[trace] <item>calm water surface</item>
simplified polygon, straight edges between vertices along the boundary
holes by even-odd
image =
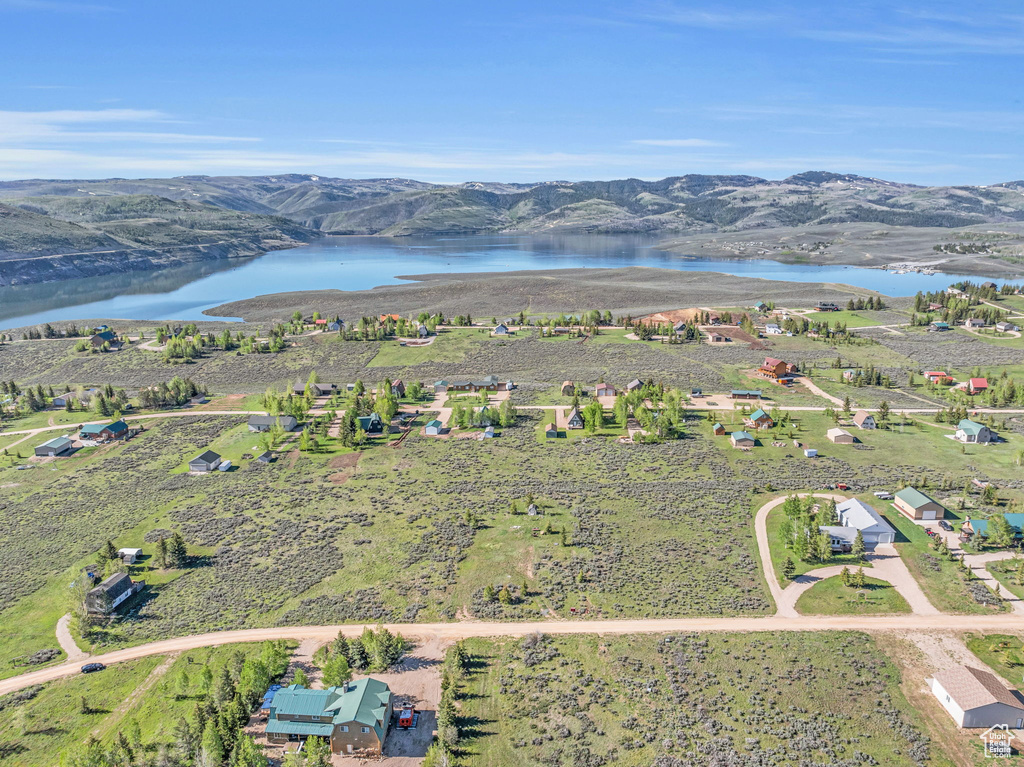
[[[911,295],[920,290],[945,289],[958,275],[891,274],[879,270],[850,267],[793,265],[765,260],[724,260],[681,256],[656,249],[657,239],[633,236],[569,235],[565,236],[482,236],[399,238],[351,237],[326,238],[305,246],[241,261],[211,262],[152,272],[105,276],[61,283],[0,288],[0,329],[86,318],[162,320],[209,320],[203,311],[227,302],[270,293],[319,289],[358,290],[402,282],[396,275],[576,268],[613,268],[637,266],[720,272],[741,276],[790,281],[838,282],[895,295]]]

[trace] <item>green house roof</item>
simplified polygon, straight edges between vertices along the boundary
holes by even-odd
[[[441,421],[435,419],[430,421],[425,425],[428,427],[435,427],[439,428],[443,426]]]
[[[770,418],[766,412],[762,409],[758,408],[750,414],[749,418],[754,421],[758,420],[762,418]]]
[[[723,428],[721,422],[717,422],[713,424],[713,430],[718,430],[719,428]]]
[[[105,427],[106,429],[106,424],[86,424],[81,427],[80,433],[85,434],[99,434]]]
[[[1008,513],[1003,515],[1008,523],[1013,529],[1015,534],[1020,535],[1024,526],[1024,513]],[[980,519],[971,519],[971,526],[975,533],[985,537],[987,536],[988,520]]]
[[[913,508],[919,508],[929,503],[936,503],[933,499],[915,488],[907,487],[897,492],[895,497],[903,501]]]
[[[969,419],[962,419],[958,424],[958,430],[960,430],[971,436],[978,436],[986,427],[982,424],[973,421]]]
[[[736,441],[745,440],[753,440],[752,435],[745,431],[738,431],[731,434],[732,439]]]
[[[354,722],[373,728],[379,740],[383,741],[388,720],[392,694],[387,684],[372,678],[365,678],[339,687],[330,687],[324,690],[313,690],[297,685],[292,685],[275,693],[268,718],[267,732],[273,734],[285,734],[331,736],[334,726]],[[301,716],[332,717],[330,722],[301,722],[279,719],[283,716]]]

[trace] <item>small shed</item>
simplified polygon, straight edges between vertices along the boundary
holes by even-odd
[[[856,441],[851,433],[841,428],[832,428],[827,431],[826,436],[832,442],[838,444],[852,444]]]
[[[268,464],[274,461],[274,456],[269,450],[257,456],[256,460],[261,463]]]
[[[546,426],[545,431],[545,438],[557,438],[559,434],[556,424],[551,423]]]
[[[575,393],[575,386],[573,382],[569,380],[565,380],[561,386],[560,392],[564,396],[573,396]]]
[[[487,426],[481,434],[479,439],[485,439],[494,438],[495,434],[494,426]]]
[[[817,457],[817,453],[818,453],[817,449],[810,448],[806,448],[803,452],[805,457],[809,458],[813,458]]]
[[[715,436],[723,436],[726,432],[725,428],[720,422],[716,422],[712,428]]]
[[[731,433],[730,437],[730,442],[733,447],[742,448],[750,448],[754,447],[755,443],[754,437],[745,431],[739,431]]]
[[[439,420],[435,419],[428,422],[425,427],[425,434],[429,436],[437,436],[441,434],[443,427],[443,423]]]
[[[220,466],[222,460],[220,455],[211,450],[207,450],[189,461],[189,471],[202,473],[214,471]]]
[[[117,553],[118,555],[125,564],[135,564],[141,557],[144,551],[140,548],[120,548]]]

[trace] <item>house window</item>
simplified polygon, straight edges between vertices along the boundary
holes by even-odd
[[[341,727],[341,731],[346,733],[349,732],[349,727],[346,725],[342,725]]]
[[[370,732],[370,728],[365,726],[361,728],[361,733],[365,734]]]

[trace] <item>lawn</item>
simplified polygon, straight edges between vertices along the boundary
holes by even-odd
[[[850,329],[887,324],[892,324],[891,318],[881,319],[869,311],[851,311],[844,310],[836,312],[812,312],[804,315],[809,322],[828,322],[833,329],[837,324],[844,324]],[[909,322],[910,317],[906,317],[902,322]]]
[[[464,764],[485,767],[531,767],[540,764],[610,764],[630,766],[705,764],[709,753],[722,764],[804,765],[869,760],[890,766],[951,764],[930,741],[924,720],[901,694],[899,672],[866,634],[823,632],[815,633],[547,637],[539,634],[522,640],[503,639],[466,641],[475,665],[466,682],[460,717],[463,733]]]
[[[911,613],[910,607],[907,602],[888,582],[869,577],[865,578],[864,586],[856,589],[842,584],[838,575],[820,581],[800,596],[795,607],[798,613],[806,615],[857,615],[899,613]]]
[[[1006,609],[1004,604],[995,607],[980,603],[971,594],[977,594],[979,598],[994,598],[985,586],[977,580],[967,581],[957,564],[939,557],[931,546],[931,539],[924,530],[891,507],[883,511],[883,516],[897,531],[895,546],[901,557],[931,603],[942,612],[962,614],[985,614]]]
[[[209,666],[215,680],[224,665],[260,653],[263,647],[257,642],[193,650],[178,656],[156,656],[113,665],[100,672],[61,679],[36,689],[35,697],[19,703],[16,694],[0,698],[4,716],[0,718],[0,756],[16,757],[18,767],[44,767],[63,762],[61,758],[79,755],[82,743],[90,736],[109,744],[120,731],[129,736],[137,724],[143,751],[154,755],[160,745],[175,743],[174,730],[180,718],[191,716],[202,697],[200,671]],[[90,710],[83,713],[83,699]]]
[[[1020,688],[1022,671],[1024,671],[1024,641],[1021,637],[1001,634],[980,635],[976,634],[967,635],[966,642],[968,649],[993,670],[1016,688]]]
[[[780,528],[785,516],[781,505],[769,512],[766,524],[773,567],[780,585],[784,588],[790,583],[782,574],[784,564],[787,558],[792,558],[795,566],[794,577],[822,567],[838,565],[846,565],[852,569],[858,567],[871,568],[870,562],[860,562],[851,554],[834,554],[828,562],[806,561],[795,557],[779,537]]]
[[[429,362],[461,362],[482,345],[491,341],[490,335],[485,331],[476,328],[442,329],[428,346],[403,346],[402,343],[411,339],[393,339],[381,342],[379,350],[368,364],[370,368],[411,366]],[[361,343],[340,341],[338,343]]]

